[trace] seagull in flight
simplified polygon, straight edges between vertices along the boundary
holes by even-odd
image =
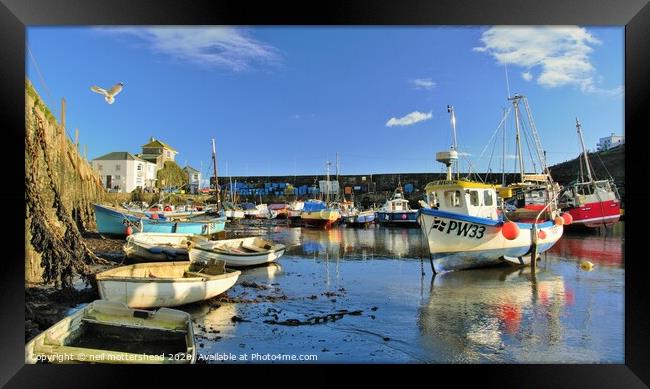
[[[120,93],[122,89],[124,84],[120,82],[111,87],[108,91],[105,89],[101,88],[97,86],[93,86],[90,88],[92,91],[102,95],[105,96],[105,99],[108,104],[113,104],[115,100],[114,97],[115,96],[119,93]]]

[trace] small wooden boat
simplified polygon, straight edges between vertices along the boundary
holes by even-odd
[[[122,303],[101,300],[96,300],[50,327],[25,345],[25,362],[29,364],[42,363],[85,363],[156,364],[195,363],[196,353],[191,317],[187,312],[166,308],[152,311],[130,309]]]
[[[149,232],[172,233],[213,234],[223,231],[225,227],[226,217],[208,217],[204,215],[190,218],[185,220],[168,219],[156,213],[151,214],[147,217],[132,214],[127,211],[104,205],[94,204],[95,214],[98,233],[119,236],[126,236],[129,225],[134,232]]]
[[[205,263],[211,260],[221,260],[225,261],[227,266],[252,266],[259,265],[275,261],[285,253],[286,246],[256,237],[245,238],[215,241],[210,241],[202,243],[198,243],[190,248],[189,255],[190,261],[194,263]]]
[[[135,261],[165,261],[170,260],[175,261],[188,260],[188,246],[194,242],[207,241],[206,237],[194,234],[152,233],[136,233],[126,238],[126,244],[122,247],[128,259]]]
[[[130,307],[146,308],[157,307],[172,307],[209,299],[223,293],[235,284],[241,272],[235,270],[225,269],[225,261],[212,261],[205,264],[193,264],[185,262],[168,262],[146,263],[124,266],[98,273],[96,277],[100,296],[104,299],[123,303]]]

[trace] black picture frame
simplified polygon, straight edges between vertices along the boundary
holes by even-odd
[[[650,325],[648,297],[650,292],[645,254],[637,239],[647,230],[639,220],[648,213],[642,206],[650,198],[648,186],[643,183],[644,138],[641,134],[646,130],[650,85],[649,49],[650,45],[650,5],[644,0],[609,1],[605,0],[555,0],[518,2],[494,0],[475,2],[468,0],[445,0],[441,1],[407,0],[384,2],[368,0],[313,2],[259,2],[195,0],[191,1],[77,0],[0,0],[0,79],[2,83],[0,111],[3,138],[12,159],[21,160],[24,137],[25,27],[36,25],[292,25],[513,25],[626,25],[625,74],[626,171],[639,171],[638,175],[631,175],[626,183],[625,306],[625,364],[476,365],[452,365],[414,366],[413,371],[422,374],[429,384],[443,384],[446,378],[454,378],[454,386],[471,381],[488,386],[511,387],[647,387],[650,383],[650,361],[647,343]],[[9,387],[74,387],[119,386],[131,383],[138,377],[147,383],[178,376],[189,385],[223,385],[221,379],[229,375],[243,376],[247,384],[257,377],[249,372],[261,366],[228,366],[227,371],[211,369],[194,376],[196,366],[182,371],[177,368],[139,369],[143,366],[62,366],[24,365],[24,253],[21,249],[24,190],[24,174],[30,174],[7,163],[0,203],[4,205],[3,228],[6,246],[11,248],[2,260],[0,272],[0,305],[2,321],[2,356],[0,384]],[[356,367],[347,371],[368,381],[393,375],[393,366],[375,366],[371,369]],[[281,385],[293,381],[285,374],[291,374],[295,366],[272,367],[275,373],[286,376],[268,378]],[[335,377],[314,376],[306,383]],[[401,376],[400,381],[412,378]]]

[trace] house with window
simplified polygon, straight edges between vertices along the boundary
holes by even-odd
[[[158,169],[163,169],[165,161],[175,161],[175,157],[178,153],[177,151],[167,144],[161,141],[151,137],[149,143],[142,146],[142,153],[136,155],[141,159],[158,165]]]
[[[597,151],[603,151],[608,150],[619,145],[624,144],[624,136],[615,135],[613,132],[610,136],[604,138],[600,138],[599,142],[597,145]]]
[[[155,187],[157,168],[156,164],[148,162],[128,152],[112,152],[91,160],[91,166],[100,174],[103,186],[110,191],[124,193],[128,193],[139,187],[143,189]]]
[[[183,168],[183,170],[188,173],[189,179],[189,185],[188,192],[194,194],[198,193],[200,187],[201,175],[200,171],[189,166],[187,166]]]

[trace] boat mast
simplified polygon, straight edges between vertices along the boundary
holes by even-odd
[[[217,202],[217,209],[220,210],[221,208],[221,203],[219,190],[218,177],[217,163],[216,156],[216,150],[215,141],[213,137],[212,142],[212,155],[213,163],[215,174],[215,194]]]
[[[519,108],[519,101],[522,95],[517,94],[512,98],[508,99],[513,101],[515,117],[516,133],[516,139],[517,153],[520,169],[520,182],[524,183],[524,175],[525,173],[523,157],[523,152],[521,147],[520,126],[519,117],[520,113]]]
[[[331,163],[332,162],[328,161],[326,163],[326,188],[326,203],[329,204],[330,200],[330,171],[329,171]]]
[[[450,119],[453,132],[453,150],[457,152],[457,145],[456,126],[456,122],[455,111],[453,107],[454,106],[448,105],[447,109],[450,114],[451,114]],[[457,176],[459,179],[459,165],[457,160],[456,162],[456,170]],[[451,174],[448,174],[448,179],[451,179]]]
[[[576,120],[576,126],[577,132],[579,136],[583,153],[583,157],[588,179],[591,184],[594,180],[592,175],[588,158],[587,151],[585,147],[584,141],[581,129],[581,125],[577,117]]]
[[[458,153],[456,149],[455,119],[454,111],[452,106],[448,104],[447,108],[449,113],[451,113],[451,119],[450,119],[453,131],[454,137],[454,144],[450,150],[446,151],[436,152],[436,161],[444,163],[447,169],[446,180],[451,181],[452,179],[452,165],[458,161]]]

